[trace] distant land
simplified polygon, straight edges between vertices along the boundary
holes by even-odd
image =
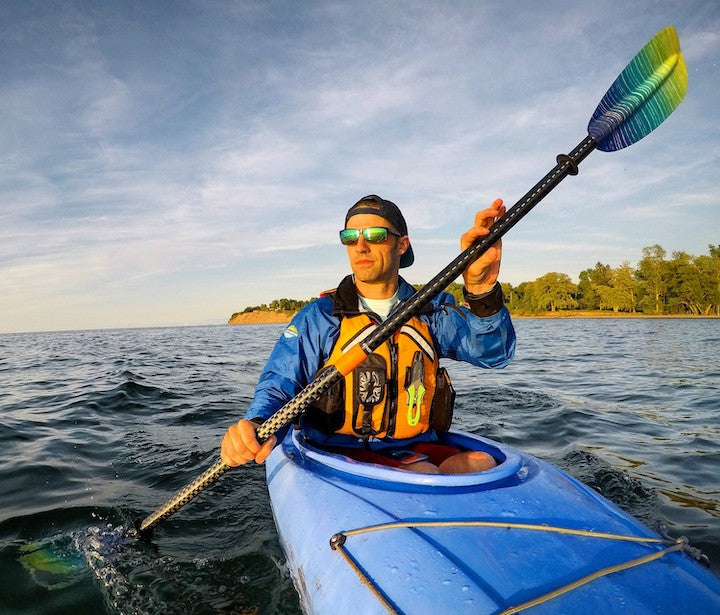
[[[255,311],[233,314],[227,324],[268,324],[285,323],[290,322],[292,318],[298,311],[277,310],[255,310]]]
[[[713,315],[701,316],[685,314],[675,315],[658,315],[639,313],[614,312],[610,310],[583,311],[579,310],[559,310],[554,312],[550,311],[525,315],[512,313],[512,319],[525,318],[553,318],[557,319],[564,318],[718,318]],[[280,324],[290,322],[297,311],[256,310],[251,312],[235,314],[228,320],[228,324],[239,325],[268,324]]]
[[[661,245],[656,244],[642,249],[643,257],[634,270],[627,261],[615,268],[597,261],[594,267],[580,272],[577,285],[566,273],[550,272],[531,282],[524,282],[516,286],[501,283],[506,305],[514,317],[591,318],[629,318],[635,317],[654,318],[673,317],[720,318],[720,245],[708,245],[708,255],[693,256],[684,252],[672,252],[672,259],[666,259],[666,251]],[[246,307],[242,312],[233,314],[228,321],[232,324],[287,323],[296,312],[312,301],[281,298],[266,304]],[[458,306],[464,303],[463,286],[453,281],[445,290],[454,297]]]

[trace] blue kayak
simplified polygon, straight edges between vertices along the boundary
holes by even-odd
[[[538,614],[631,614],[720,613],[720,578],[687,554],[683,540],[665,539],[591,489],[547,463],[512,448],[474,435],[454,431],[443,435],[443,442],[457,448],[488,451],[500,465],[482,473],[459,475],[417,474],[356,460],[312,446],[293,429],[267,460],[267,480],[277,528],[304,612],[329,615],[391,613],[414,615],[529,613]]]

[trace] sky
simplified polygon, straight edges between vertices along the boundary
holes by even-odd
[[[397,202],[406,217],[416,260],[402,275],[413,284],[426,282],[459,254],[459,237],[471,225],[474,214],[500,196],[510,207],[586,135],[588,119],[614,78],[657,31],[675,25],[688,69],[688,94],[676,111],[648,137],[617,153],[594,152],[580,165],[580,175],[567,178],[504,238],[501,280],[516,285],[555,270],[574,278],[597,263],[636,265],[645,247],[660,243],[666,250],[701,255],[720,242],[720,4],[716,0],[472,1],[166,1],[107,2],[3,0],[0,11],[0,332],[210,324],[225,323],[233,312],[279,298],[307,299],[333,287],[349,272],[346,253],[336,237],[349,206],[370,192]]]

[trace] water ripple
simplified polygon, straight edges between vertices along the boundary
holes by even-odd
[[[0,335],[0,502],[0,572],[8,589],[0,593],[0,611],[33,613],[122,612],[122,603],[140,613],[300,613],[297,599],[285,569],[268,502],[262,467],[248,467],[228,473],[215,487],[159,527],[151,550],[130,550],[129,558],[109,561],[117,584],[110,589],[85,569],[71,588],[48,591],[33,581],[18,562],[20,546],[42,539],[65,540],[130,527],[136,518],[151,511],[216,460],[220,437],[248,406],[260,370],[282,326],[143,329]],[[717,321],[519,319],[517,359],[504,370],[488,371],[461,364],[447,364],[458,392],[455,423],[459,428],[500,440],[553,462],[653,526],[667,525],[673,534],[683,534],[711,557],[717,570],[720,559],[720,373],[717,366]]]

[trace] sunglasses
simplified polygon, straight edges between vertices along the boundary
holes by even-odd
[[[389,233],[402,238],[402,235],[386,227],[379,226],[375,227],[368,227],[364,229],[342,229],[339,234],[342,245],[352,245],[356,244],[362,234],[365,241],[372,244],[382,243],[386,240]]]

